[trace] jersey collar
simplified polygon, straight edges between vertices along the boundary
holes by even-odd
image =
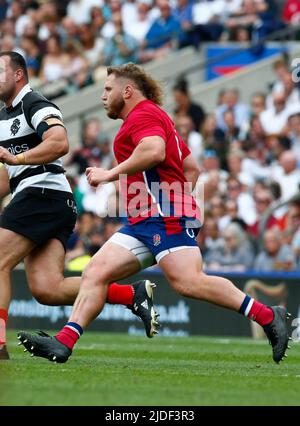
[[[25,95],[31,91],[33,91],[32,90],[29,85],[30,84],[26,84],[21,90],[18,94],[14,99],[12,103],[12,107],[14,108],[22,99]]]

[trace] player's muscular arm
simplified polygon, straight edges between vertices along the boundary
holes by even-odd
[[[55,160],[64,155],[68,152],[69,147],[66,130],[61,126],[55,126],[50,128],[44,132],[42,138],[42,142],[37,146],[21,154],[16,155],[12,155],[9,151],[2,147],[0,147],[0,161],[10,165],[15,165],[28,164],[33,165],[46,164],[50,162]]]
[[[119,179],[119,176],[124,174],[131,175],[138,172],[142,172],[151,168],[164,161],[166,153],[164,140],[158,136],[151,137],[147,137],[143,138],[134,150],[131,156],[126,160],[110,170],[106,170],[97,168],[89,168],[85,171],[90,185],[95,186],[104,182],[111,182]]]
[[[0,199],[4,198],[6,196],[10,193],[9,179],[8,174],[6,169],[2,164],[0,167]]]
[[[64,127],[60,126],[54,126],[44,132],[42,137],[43,141],[36,147],[30,150],[25,153],[25,158],[26,164],[45,164],[55,160],[68,153],[69,145],[66,131]]]
[[[131,175],[137,172],[142,172],[151,168],[164,161],[166,153],[164,140],[158,136],[151,137],[146,137],[142,139],[135,149],[132,154],[127,160],[120,164],[110,171],[112,180],[117,180],[120,174],[124,174]]]
[[[191,154],[184,158],[183,163],[183,169],[186,180],[192,184],[192,188],[191,189],[193,190],[195,186],[198,179],[200,173],[200,169],[196,161],[192,155],[193,154]]]

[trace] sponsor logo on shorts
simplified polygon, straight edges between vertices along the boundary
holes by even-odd
[[[186,231],[187,235],[191,238],[195,238],[195,234],[193,229],[188,229],[190,228],[186,229]]]
[[[153,234],[153,245],[156,246],[160,245],[161,243],[161,236],[159,234],[155,234],[154,236]]]
[[[72,209],[75,214],[77,214],[77,207],[75,201],[71,199],[67,199],[67,203],[68,207]]]

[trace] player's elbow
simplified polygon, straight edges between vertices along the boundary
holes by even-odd
[[[166,154],[165,149],[160,148],[153,151],[153,152],[151,156],[154,163],[156,164],[160,163],[164,161],[166,157]]]
[[[56,156],[59,157],[63,156],[67,154],[69,150],[69,146],[68,142],[66,138],[62,139],[60,139],[56,141],[55,142],[53,145],[53,152],[55,152]]]
[[[195,180],[197,180],[201,173],[201,170],[199,166],[195,166],[193,170],[193,175]]]

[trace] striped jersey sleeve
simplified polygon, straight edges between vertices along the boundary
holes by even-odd
[[[59,108],[55,104],[48,100],[37,92],[29,92],[24,96],[23,101],[23,109],[26,120],[28,124],[32,129],[37,130],[39,125],[45,118],[51,116],[60,118],[62,121],[62,114]]]

